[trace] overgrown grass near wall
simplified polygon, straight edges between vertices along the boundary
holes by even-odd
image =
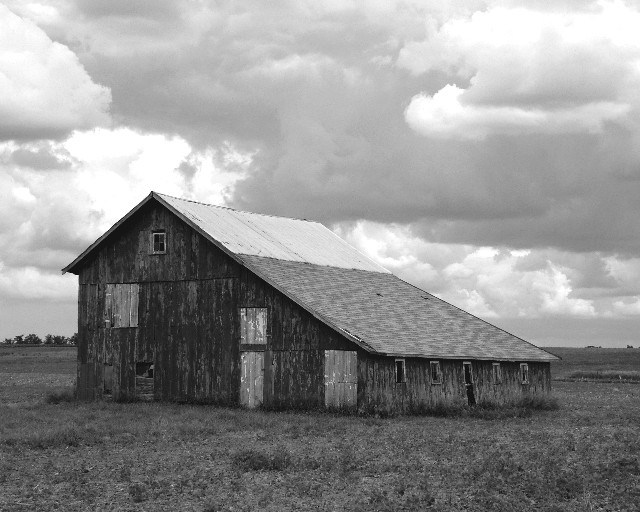
[[[495,510],[579,511],[600,510],[640,510],[640,385],[588,382],[554,382],[554,391],[561,407],[557,410],[537,411],[525,417],[405,417],[388,419],[352,417],[315,413],[262,412],[204,406],[146,403],[73,403],[63,392],[58,404],[45,403],[46,388],[37,402],[28,398],[0,406],[0,510],[194,510],[198,511],[249,510],[350,510],[354,511],[397,510],[472,511]]]

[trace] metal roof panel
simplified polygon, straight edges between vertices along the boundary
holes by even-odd
[[[191,201],[160,194],[155,194],[234,254],[255,256],[327,266],[364,270],[375,272],[390,273],[386,269],[355,249],[323,225],[317,222],[245,212]]]

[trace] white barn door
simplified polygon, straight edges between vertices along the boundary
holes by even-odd
[[[240,401],[241,405],[251,408],[261,405],[263,401],[264,360],[264,352],[247,351],[241,353],[241,386]]]
[[[327,350],[325,353],[325,406],[328,408],[348,408],[357,406],[357,352],[353,351]]]

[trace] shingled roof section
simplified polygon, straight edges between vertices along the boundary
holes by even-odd
[[[334,326],[359,340],[374,351],[382,354],[408,357],[413,356],[434,358],[473,359],[504,361],[554,361],[557,357],[414,286],[389,273],[379,273],[309,264],[245,255],[246,263],[267,281],[284,290],[302,305],[330,321]]]

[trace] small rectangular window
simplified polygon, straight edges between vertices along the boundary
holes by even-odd
[[[442,384],[442,377],[440,365],[439,361],[430,361],[430,375],[432,384]]]
[[[520,366],[521,383],[524,384],[528,384],[529,382],[529,371],[528,364],[526,363],[521,363]]]
[[[492,368],[492,372],[493,384],[497,385],[502,383],[502,375],[500,363],[493,363]]]
[[[473,380],[472,363],[470,362],[463,362],[464,379],[465,385],[469,386],[473,384]]]
[[[152,238],[151,242],[152,246],[152,254],[166,254],[166,232],[162,231],[152,231]]]
[[[406,382],[405,367],[405,360],[403,359],[396,359],[395,362],[395,375],[396,383],[402,383]]]

